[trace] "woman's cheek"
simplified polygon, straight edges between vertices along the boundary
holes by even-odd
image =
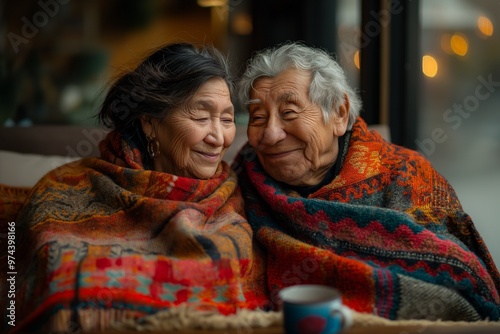
[[[236,127],[234,126],[233,125],[232,129],[227,129],[229,130],[224,133],[224,147],[228,147],[231,146],[234,141],[236,133]]]

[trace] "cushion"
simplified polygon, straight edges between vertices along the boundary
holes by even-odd
[[[21,187],[31,187],[36,184],[37,181],[49,171],[62,165],[76,160],[81,158],[72,157],[45,155],[22,153],[0,150],[0,184]]]

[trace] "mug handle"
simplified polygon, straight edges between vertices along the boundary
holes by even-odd
[[[333,309],[330,314],[331,316],[335,316],[340,313],[341,323],[341,329],[343,330],[350,327],[352,324],[352,313],[351,309],[346,306],[342,305],[341,306],[341,307],[337,309]]]

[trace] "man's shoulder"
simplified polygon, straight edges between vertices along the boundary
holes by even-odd
[[[380,125],[367,125],[363,119],[358,118],[355,123],[352,130],[351,145],[362,145],[373,154],[373,151],[378,151],[380,158],[388,162],[392,161],[430,164],[429,159],[420,152],[412,148],[406,147],[390,142],[388,135],[389,129]]]

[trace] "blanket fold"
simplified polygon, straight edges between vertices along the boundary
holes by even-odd
[[[373,313],[388,319],[432,319],[473,321],[486,318],[496,320],[500,319],[499,275],[491,256],[468,215],[464,213],[452,188],[445,179],[432,168],[429,162],[416,152],[385,142],[378,134],[369,131],[362,119],[358,118],[353,128],[351,140],[342,169],[332,182],[305,198],[270,178],[263,170],[253,149],[249,146],[243,147],[233,165],[238,174],[244,194],[247,216],[257,239],[267,252],[268,284],[271,294],[288,285],[312,283],[332,285],[340,290],[347,305],[360,312]]]
[[[235,174],[225,162],[221,163],[215,175],[209,180],[192,179],[143,169],[139,152],[124,141],[117,132],[111,131],[101,145],[103,159],[87,158],[65,165],[50,172],[36,185],[16,221],[17,235],[18,273],[16,279],[16,318],[14,330],[19,333],[41,328],[44,332],[55,330],[64,331],[79,328],[86,330],[102,329],[113,323],[128,318],[136,318],[182,304],[188,304],[196,308],[215,310],[223,314],[230,314],[241,308],[252,309],[262,306],[266,301],[263,260],[260,252],[253,244],[253,233],[244,216],[242,199]]]

